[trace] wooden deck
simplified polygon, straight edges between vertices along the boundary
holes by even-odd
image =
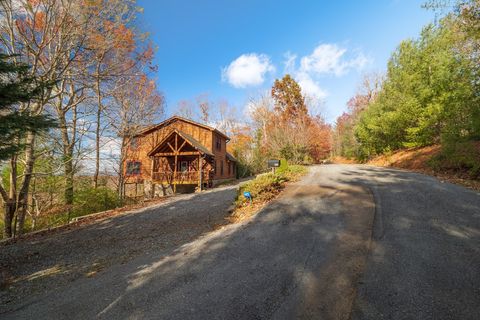
[[[176,184],[199,184],[199,180],[200,176],[198,171],[176,172],[171,171],[169,172],[152,172],[152,180],[157,183]],[[202,183],[207,183],[210,179],[208,172],[202,172]]]

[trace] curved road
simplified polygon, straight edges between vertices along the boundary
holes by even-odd
[[[179,247],[167,255],[150,250],[127,263],[115,265],[91,278],[81,278],[55,291],[27,299],[11,311],[0,315],[2,319],[313,319],[480,319],[480,194],[427,176],[397,170],[364,166],[328,165],[314,167],[302,181],[288,187],[284,194],[250,221],[225,227]]]

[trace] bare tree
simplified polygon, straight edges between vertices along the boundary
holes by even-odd
[[[144,75],[129,79],[121,78],[117,83],[117,87],[113,94],[114,100],[109,108],[108,117],[116,139],[119,145],[120,152],[118,160],[118,191],[121,198],[124,194],[124,167],[126,160],[127,150],[131,144],[132,140],[140,131],[148,126],[161,120],[164,116],[164,98],[158,91],[154,81],[149,79]]]
[[[16,55],[17,62],[23,62],[32,66],[30,72],[34,76],[45,82],[52,82],[67,81],[74,64],[83,54],[86,27],[88,23],[88,16],[73,14],[81,11],[80,3],[63,0],[41,0],[34,2],[5,0],[0,2],[1,19],[0,28],[0,46],[7,54]],[[22,153],[23,161],[23,171],[22,175],[17,175],[18,164],[20,155],[13,156],[10,161],[10,188],[6,202],[6,215],[10,220],[14,215],[18,217],[17,233],[22,233],[29,188],[35,161],[35,146],[36,136],[35,132],[28,132],[25,138],[25,147]],[[56,90],[58,83],[56,87],[49,91],[42,100],[31,103],[24,103],[18,107],[32,114],[42,114],[47,106],[55,100],[61,99],[63,93]],[[6,236],[12,236],[11,226],[5,226]],[[19,190],[15,189],[18,184]],[[3,184],[0,188],[4,189]]]

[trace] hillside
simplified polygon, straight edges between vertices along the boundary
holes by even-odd
[[[472,178],[468,171],[457,167],[457,168],[443,161],[439,160],[435,163],[435,159],[439,157],[441,152],[441,147],[437,145],[425,147],[405,149],[385,155],[378,156],[367,162],[368,165],[372,165],[386,167],[392,167],[414,171],[435,176],[441,180],[462,185],[476,190],[480,190],[480,179],[472,179]],[[475,143],[475,148],[478,152],[480,149],[480,142]]]

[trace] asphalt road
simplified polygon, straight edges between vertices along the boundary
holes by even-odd
[[[10,311],[0,315],[2,319],[318,319],[480,319],[480,194],[427,176],[390,169],[361,166],[326,165],[312,168],[310,174],[297,184],[290,186],[282,196],[248,222],[228,226],[180,246],[167,254],[149,250],[126,263],[114,265],[91,277],[80,278],[54,291],[26,299]]]

